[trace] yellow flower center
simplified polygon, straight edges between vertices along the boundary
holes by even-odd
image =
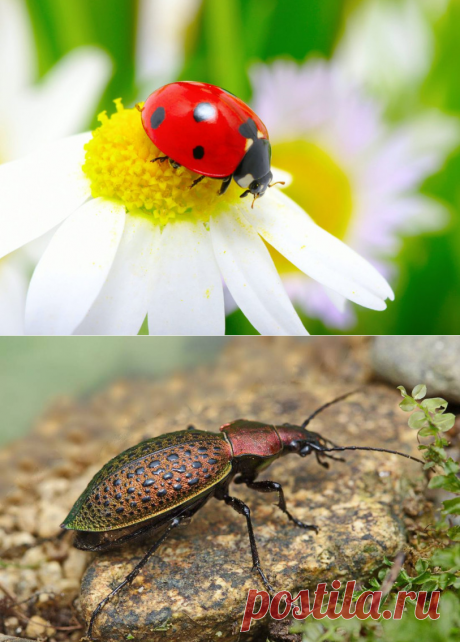
[[[105,111],[98,116],[101,126],[93,132],[92,139],[85,145],[86,155],[83,170],[91,181],[92,197],[104,197],[122,201],[128,212],[145,215],[154,223],[162,225],[173,219],[192,218],[207,222],[212,214],[226,203],[237,200],[241,190],[232,182],[225,195],[219,196],[220,182],[216,179],[206,178],[191,189],[192,182],[200,176],[182,167],[174,169],[168,161],[150,162],[156,158],[164,155],[149,139],[143,128],[139,111],[135,109],[124,109],[121,99],[116,99],[116,112],[109,117]]]
[[[316,145],[305,140],[276,143],[272,145],[274,165],[292,174],[293,178],[292,184],[283,190],[309,214],[317,224],[338,238],[344,238],[352,215],[352,192],[349,179],[342,169],[329,155]],[[286,259],[270,246],[270,251],[278,269],[282,273],[302,273]]]

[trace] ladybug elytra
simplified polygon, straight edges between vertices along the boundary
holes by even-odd
[[[245,189],[241,198],[253,193],[254,199],[263,195],[273,178],[270,166],[271,150],[267,129],[262,121],[243,101],[220,87],[201,82],[181,81],[163,86],[151,94],[146,101],[142,110],[142,124],[149,138],[164,155],[156,158],[152,162],[169,160],[174,168],[183,166],[201,176],[193,182],[191,188],[206,177],[221,179],[222,184],[218,194],[224,194],[233,178],[238,185]]]

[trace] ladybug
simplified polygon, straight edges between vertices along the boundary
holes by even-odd
[[[241,197],[253,194],[255,199],[263,195],[271,183],[273,176],[270,168],[271,150],[267,128],[258,116],[240,99],[222,88],[203,82],[181,81],[168,84],[158,89],[148,97],[141,111],[143,127],[149,138],[164,155],[152,160],[162,162],[168,159],[174,168],[183,166],[201,176],[191,184],[191,188],[206,177],[223,180],[218,194],[224,194],[233,180],[245,190]]]

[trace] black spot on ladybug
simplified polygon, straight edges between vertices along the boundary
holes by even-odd
[[[199,479],[198,478],[194,478],[192,479],[187,482],[189,486],[195,485],[195,484],[199,482]]]
[[[257,126],[255,122],[251,117],[246,122],[239,126],[239,130],[240,134],[246,138],[251,139],[257,139],[258,135],[258,131]]]
[[[148,479],[142,483],[144,487],[150,486],[154,484],[154,480],[152,479]]]
[[[193,154],[194,158],[199,160],[203,158],[205,152],[203,147],[199,145],[200,146],[196,146],[193,150]]]
[[[201,468],[202,466],[201,462],[197,461],[195,461],[194,463],[193,461],[192,467],[195,468]]]
[[[217,109],[211,104],[207,102],[201,102],[196,105],[193,115],[196,122],[200,122],[209,121],[215,119],[217,113]]]
[[[172,453],[166,458],[170,461],[174,461],[179,459],[179,455],[175,453]]]
[[[167,493],[166,489],[162,489],[157,492],[157,495],[158,497],[162,497],[167,494]]]
[[[165,109],[162,107],[157,107],[155,111],[153,113],[151,117],[150,122],[152,129],[156,129],[161,125],[164,120],[165,116]]]

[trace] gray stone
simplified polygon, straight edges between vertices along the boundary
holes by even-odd
[[[239,486],[230,490],[250,506],[263,567],[277,590],[314,589],[320,581],[365,579],[385,556],[392,557],[404,546],[405,536],[399,508],[410,476],[419,477],[420,467],[401,458],[374,453],[348,453],[346,465],[335,461],[328,471],[318,466],[313,456],[306,460],[292,454],[273,464],[263,477],[282,482],[289,508],[300,520],[320,526],[319,535],[294,527],[274,505],[275,496],[259,494]],[[96,633],[101,640],[122,641],[130,635],[144,642],[166,640],[197,642],[237,640],[249,588],[264,589],[258,575],[253,572],[245,520],[221,502],[211,499],[188,526],[174,533],[149,562],[131,587],[127,587],[106,606],[97,621]],[[397,409],[397,394],[378,386],[371,386],[367,394],[333,407],[318,419],[314,427],[337,443],[397,448],[409,453],[412,433],[402,430],[405,417]],[[88,621],[94,608],[130,571],[146,550],[146,542],[96,556],[82,581],[81,604],[84,619]],[[302,385],[289,395],[296,408],[303,397]],[[252,635],[260,639],[268,619],[253,627]],[[259,404],[269,392],[260,388],[253,402]],[[317,407],[326,400],[322,395],[308,407]],[[285,418],[299,418],[298,411]],[[328,399],[339,391],[328,393]]]
[[[376,338],[371,351],[372,362],[375,372],[386,380],[396,385],[404,385],[410,391],[416,384],[423,383],[427,385],[429,397],[440,396],[451,402],[460,403],[460,336],[451,336],[447,337],[434,335],[435,336],[415,336],[401,337],[389,336]]]

